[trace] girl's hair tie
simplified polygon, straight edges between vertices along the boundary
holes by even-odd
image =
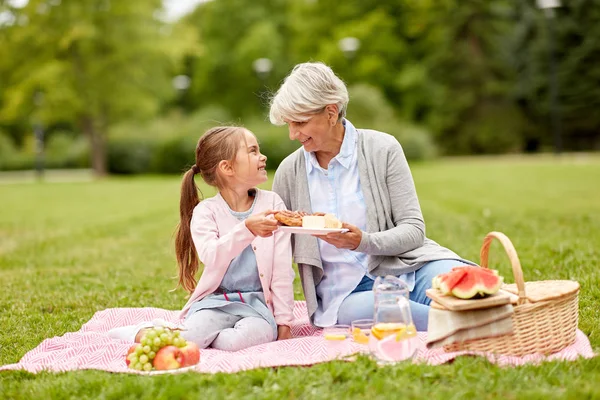
[[[192,170],[194,174],[198,174],[200,172],[199,167],[195,164],[191,167],[191,171]]]

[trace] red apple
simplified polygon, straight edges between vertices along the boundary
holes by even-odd
[[[194,343],[190,341],[187,341],[187,345],[180,349],[183,355],[183,365],[184,367],[198,364],[200,360],[200,350],[198,346]]]
[[[162,348],[157,352],[155,357],[153,361],[153,365],[156,370],[167,370],[176,369],[181,367],[183,363],[183,354],[179,348],[173,345],[169,345]]]
[[[126,355],[126,365],[129,366],[130,364],[129,355],[134,352],[137,346],[137,344],[135,344],[130,347]]]

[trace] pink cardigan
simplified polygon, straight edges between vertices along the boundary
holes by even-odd
[[[220,194],[202,201],[194,209],[191,224],[191,231],[194,244],[200,260],[205,266],[195,290],[181,312],[180,318],[185,318],[191,305],[214,292],[219,286],[231,261],[242,252],[251,243],[256,255],[257,264],[266,304],[273,313],[277,325],[290,325],[293,318],[292,312],[294,303],[293,287],[294,273],[292,268],[291,235],[277,230],[272,237],[265,238],[254,236],[247,228],[244,221],[237,220],[230,212],[227,204]],[[253,212],[256,213],[270,209],[281,210],[286,208],[280,197],[274,192],[257,189],[255,205]]]

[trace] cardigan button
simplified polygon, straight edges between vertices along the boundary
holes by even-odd
[[[270,300],[266,300],[266,304],[269,305],[270,304]]]
[[[257,250],[257,247],[255,246],[254,245],[253,250]]]
[[[264,274],[262,273],[260,273],[260,277],[263,278],[264,276]]]

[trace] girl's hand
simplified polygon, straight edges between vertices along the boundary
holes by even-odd
[[[342,249],[346,249],[355,250],[359,245],[361,241],[362,237],[362,231],[357,227],[353,225],[343,222],[341,227],[344,228],[349,229],[349,231],[345,233],[333,232],[335,233],[329,233],[326,235],[314,235],[319,238],[336,247]]]
[[[291,329],[289,326],[283,325],[278,325],[278,336],[277,340],[285,340],[294,338],[292,336]]]
[[[274,231],[278,229],[278,222],[273,218],[269,218],[270,214],[271,215],[277,212],[273,210],[268,210],[252,215],[245,220],[246,227],[256,236],[264,237],[268,237],[272,236]]]

